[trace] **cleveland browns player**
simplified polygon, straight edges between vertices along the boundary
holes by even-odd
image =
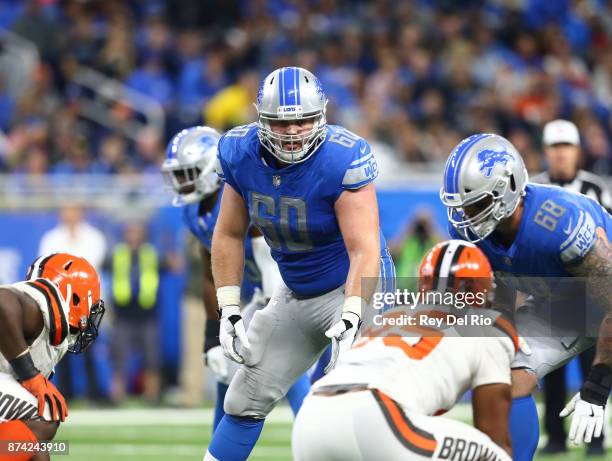
[[[473,244],[456,239],[436,244],[425,257],[419,272],[419,291],[474,295],[464,318],[476,313],[483,318],[482,326],[451,326],[450,315],[453,310],[434,304],[415,306],[414,316],[443,319],[442,327],[435,329],[424,326],[399,326],[394,322],[374,333],[367,330],[354,346],[341,357],[335,369],[316,383],[304,401],[293,428],[293,454],[296,461],[341,460],[394,460],[483,459],[499,461],[511,461],[511,442],[508,429],[508,417],[511,403],[510,386],[510,363],[519,347],[520,342],[511,322],[490,308],[490,294],[494,289],[493,274],[486,256]],[[439,415],[452,408],[465,392],[471,388],[475,427]],[[398,319],[397,312],[392,309],[384,315]],[[454,313],[462,310],[453,305]]]
[[[98,274],[91,264],[83,258],[65,253],[56,253],[40,257],[30,266],[26,281],[0,287],[0,403],[0,440],[32,442],[52,440],[60,422],[65,420],[68,413],[64,398],[54,385],[49,381],[56,365],[66,352],[79,353],[87,349],[97,337],[99,326],[105,311],[104,303],[100,296],[100,282]],[[29,460],[41,461],[50,459],[48,452],[29,453],[25,452],[0,454],[0,460],[23,461]]]

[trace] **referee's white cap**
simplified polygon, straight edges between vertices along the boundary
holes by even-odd
[[[575,124],[567,120],[557,119],[546,124],[543,131],[543,141],[544,145],[549,146],[557,144],[570,144],[578,146],[580,145],[580,138],[578,130]]]

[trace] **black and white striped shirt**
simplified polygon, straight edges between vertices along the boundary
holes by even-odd
[[[570,181],[552,181],[547,171],[529,178],[530,182],[542,184],[550,184],[560,186],[564,188],[584,195],[592,198],[599,202],[609,213],[612,209],[612,197],[606,183],[598,176],[584,170],[578,170],[576,176]]]

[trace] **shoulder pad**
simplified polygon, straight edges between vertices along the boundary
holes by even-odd
[[[43,296],[45,300],[45,306],[40,306],[41,310],[46,309],[42,314],[47,321],[49,330],[49,340],[51,345],[56,346],[60,345],[67,337],[69,330],[67,319],[67,315],[64,309],[64,304],[63,299],[58,287],[46,279],[39,278],[37,279],[28,281],[24,283],[35,290]]]

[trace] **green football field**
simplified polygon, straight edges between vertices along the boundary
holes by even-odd
[[[69,441],[69,455],[54,458],[79,461],[122,461],[175,460],[180,461],[201,460],[210,440],[212,411],[208,409],[187,410],[171,409],[122,409],[118,410],[72,410],[69,421],[60,428],[56,440]],[[292,416],[288,408],[282,407],[275,410],[268,418],[261,437],[250,459],[260,461],[291,461],[291,452],[290,445]],[[561,456],[536,456],[537,461],[576,461],[585,459],[583,446]],[[470,409],[468,405],[461,404],[449,414],[453,417],[466,422],[470,420]],[[612,451],[608,448],[608,455],[604,457],[590,457],[590,461],[612,460]]]

